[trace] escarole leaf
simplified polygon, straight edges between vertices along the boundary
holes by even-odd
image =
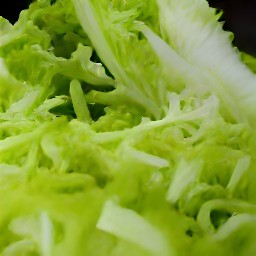
[[[209,8],[207,2],[203,0],[197,0],[192,3],[190,1],[184,0],[178,2],[170,0],[158,1],[159,11],[159,21],[162,35],[164,40],[168,42],[172,48],[190,64],[194,66],[197,71],[196,74],[199,78],[209,77],[210,78],[202,81],[202,89],[211,92],[215,91],[222,101],[225,107],[232,116],[238,120],[246,120],[255,125],[255,108],[256,86],[255,75],[251,73],[239,59],[238,53],[230,45],[230,35],[222,30],[221,24],[217,22],[219,16],[215,14],[214,9]]]
[[[12,26],[5,18],[0,19],[0,235],[0,255],[6,256],[27,255],[58,256],[172,256],[229,255],[240,256],[255,255],[256,213],[256,110],[256,88],[255,59],[234,49],[231,44],[231,33],[223,31],[215,10],[210,8],[206,0],[151,0],[147,1],[129,0],[35,0],[28,9],[21,12],[19,20]]]
[[[143,16],[141,12],[146,5],[136,1],[130,1],[126,6],[118,5],[118,1],[115,3],[109,3],[109,1],[82,1],[78,0],[74,1],[79,19],[83,28],[90,38],[100,58],[108,68],[115,78],[118,84],[117,93],[121,98],[127,98],[131,101],[143,107],[152,118],[159,119],[163,114],[162,108],[165,106],[165,99],[166,87],[165,83],[161,78],[160,72],[157,65],[158,62],[156,57],[153,53],[148,42],[144,38],[141,39],[139,34],[136,30],[136,18],[141,18],[138,16]],[[150,1],[146,4],[152,6],[153,1]],[[148,59],[145,63],[144,59]]]

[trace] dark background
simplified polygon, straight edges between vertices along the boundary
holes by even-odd
[[[17,21],[20,11],[27,8],[32,1],[33,0],[0,0],[0,16],[2,16],[7,19],[12,23],[13,23],[16,21]]]
[[[225,21],[224,28],[225,29],[233,32],[235,37],[234,39],[234,43],[239,49],[248,53],[256,56],[256,0],[208,0],[209,4],[212,6],[223,10],[223,15],[221,20]],[[0,15],[8,19],[13,24],[18,18],[20,11],[28,7],[29,3],[33,1],[29,0],[10,0],[6,1],[0,0],[2,2],[0,6]]]
[[[239,49],[255,56],[256,56],[256,0],[209,0],[210,5],[218,8],[223,10],[222,20],[225,21],[224,28],[234,33],[234,43]]]

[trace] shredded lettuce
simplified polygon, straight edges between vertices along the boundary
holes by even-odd
[[[209,7],[206,0],[150,0],[146,1],[130,0],[37,0],[21,13],[18,21],[13,26],[5,18],[0,18],[0,241],[0,254],[4,256],[28,255],[57,256],[74,255],[105,256],[244,255],[254,255],[256,251],[255,237],[256,231],[256,89],[255,58],[240,52],[232,46],[232,34],[223,30],[217,12]]]

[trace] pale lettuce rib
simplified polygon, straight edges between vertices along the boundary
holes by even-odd
[[[242,213],[241,213],[231,217],[214,235],[214,238],[217,240],[223,240],[229,237],[229,236],[240,228],[241,230],[247,225],[255,225],[256,223],[256,216],[252,214]]]
[[[234,192],[236,187],[238,186],[241,181],[242,178],[248,170],[249,167],[251,163],[251,159],[249,156],[245,156],[240,159],[239,159],[231,177],[229,182],[227,186],[227,190],[231,192],[232,193]]]
[[[218,16],[215,15],[214,9],[210,9],[206,1],[202,0],[196,0],[192,2],[188,0],[174,1],[176,0],[158,0],[160,25],[163,36],[166,40],[174,49],[178,53],[189,63],[199,68],[202,75],[205,71],[217,79],[219,87],[223,87],[223,93],[220,89],[219,97],[225,102],[226,97],[230,97],[233,102],[228,110],[233,114],[232,109],[235,105],[239,106],[237,110],[239,112],[239,118],[245,118],[255,126],[256,114],[256,76],[246,68],[244,64],[240,61],[238,53],[231,47],[230,43],[229,34],[223,31],[221,26],[217,21]],[[210,92],[215,90],[211,83],[205,83],[204,86]]]
[[[187,190],[194,182],[195,184],[198,178],[200,170],[201,171],[203,163],[198,160],[194,160],[193,162],[187,162],[183,160],[180,164],[175,171],[173,179],[169,187],[166,195],[166,199],[170,202],[172,203],[176,203],[180,198],[185,191]]]
[[[70,93],[74,109],[78,120],[84,122],[89,123],[92,121],[91,118],[84,95],[81,85],[78,80],[72,80],[70,84]]]
[[[167,242],[163,234],[155,227],[149,223],[141,216],[135,212],[131,210],[123,208],[111,201],[107,201],[104,206],[102,213],[99,220],[98,219],[97,228],[133,243],[134,243],[148,251],[154,255],[164,256],[168,256],[175,255],[171,251]]]
[[[52,254],[53,241],[54,237],[53,230],[53,226],[50,218],[47,213],[48,212],[43,212],[40,214],[41,232],[41,237],[40,242],[41,240],[40,247],[41,255],[44,256],[51,256]]]

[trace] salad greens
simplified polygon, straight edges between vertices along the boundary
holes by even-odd
[[[37,0],[21,13],[18,21],[13,26],[5,18],[0,19],[0,255],[7,256],[27,255],[58,256],[66,255],[111,256],[238,255],[254,255],[256,251],[255,237],[256,229],[256,92],[255,58],[240,52],[232,47],[232,34],[222,30],[222,25],[218,21],[219,17],[205,0],[150,0],[146,1],[130,0]]]

